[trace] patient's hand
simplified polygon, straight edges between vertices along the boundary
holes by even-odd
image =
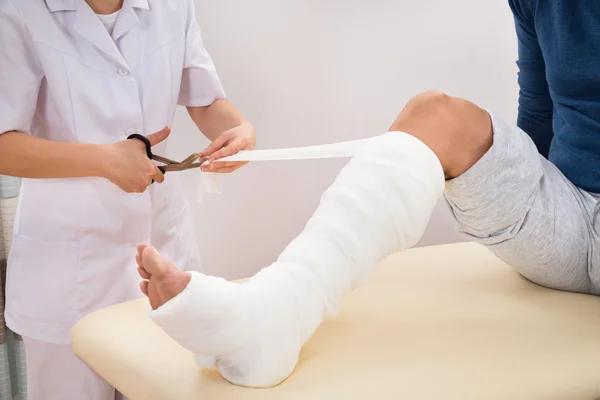
[[[144,280],[139,284],[142,291],[149,299],[152,309],[157,309],[183,291],[191,280],[191,276],[187,273],[181,271],[169,261],[162,258],[158,252],[153,247],[142,244],[138,246],[136,259],[138,266],[138,273]]]

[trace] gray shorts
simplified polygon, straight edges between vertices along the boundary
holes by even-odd
[[[492,115],[494,134],[494,145],[471,169],[459,177],[446,182],[446,199],[458,223],[459,231],[482,244],[528,279],[540,285],[555,289],[600,295],[600,244],[598,229],[599,196],[576,187],[550,162],[541,156],[529,136],[514,125]]]

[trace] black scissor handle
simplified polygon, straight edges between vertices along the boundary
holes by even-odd
[[[147,156],[151,161],[153,158],[153,154],[151,148],[152,147],[150,142],[148,138],[140,134],[135,133],[137,134],[132,134],[127,137],[127,139],[137,139],[143,142],[145,146]],[[164,175],[166,172],[164,168],[165,167],[160,166],[158,168]],[[156,181],[152,180],[152,184]]]
[[[149,159],[153,160],[153,154],[151,148],[151,144],[149,140],[145,136],[135,133],[137,134],[132,134],[127,137],[127,139],[137,139],[143,142],[145,146],[146,150],[146,153]]]

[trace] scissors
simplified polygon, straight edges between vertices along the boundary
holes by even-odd
[[[203,156],[201,154],[197,153],[192,154],[181,162],[178,162],[161,156],[155,155],[152,153],[150,141],[144,136],[139,134],[132,134],[126,138],[129,139],[137,139],[143,142],[145,146],[148,158],[162,163],[167,165],[158,166],[158,169],[164,174],[168,171],[181,171],[190,169],[199,168],[205,161],[195,162]]]

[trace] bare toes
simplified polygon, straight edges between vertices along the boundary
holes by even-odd
[[[145,296],[148,296],[148,288],[149,282],[147,281],[141,281],[140,284],[140,288],[142,292]]]
[[[159,279],[163,277],[167,274],[169,265],[166,262],[160,255],[156,249],[150,246],[146,246],[143,250],[141,257],[144,269],[154,277],[159,278]]]
[[[142,243],[143,244],[138,244],[137,247],[136,261],[140,267],[141,265],[142,267],[143,258],[142,260],[142,255],[144,251],[148,246],[147,245]]]
[[[145,279],[149,279],[151,278],[151,274],[147,271],[141,266],[139,267],[138,268],[138,274],[139,274],[141,278]]]

